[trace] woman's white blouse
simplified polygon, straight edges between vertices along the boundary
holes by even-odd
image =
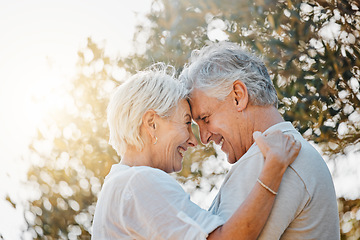
[[[92,239],[179,239],[183,240],[202,239],[206,239],[209,233],[225,222],[219,216],[214,215],[191,202],[189,196],[173,178],[161,170],[143,166],[139,167],[131,167],[120,164],[115,164],[105,179],[97,204],[94,217]]]

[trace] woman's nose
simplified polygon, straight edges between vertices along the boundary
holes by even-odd
[[[190,135],[188,140],[187,142],[190,147],[194,147],[198,145],[196,144],[198,144],[195,136],[193,132],[191,130],[189,131],[189,135]]]

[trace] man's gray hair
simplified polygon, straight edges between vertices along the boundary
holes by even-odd
[[[156,63],[145,70],[139,72],[118,87],[109,103],[107,110],[107,117],[110,133],[110,143],[119,155],[123,155],[129,146],[135,147],[139,150],[143,150],[144,142],[140,134],[140,127],[142,123],[143,114],[148,110],[152,109],[161,117],[170,117],[173,113],[178,104],[181,99],[185,99],[188,95],[188,91],[180,81],[174,77],[176,72],[174,67],[161,63]]]
[[[236,80],[242,81],[247,87],[250,103],[254,105],[265,106],[274,105],[276,108],[278,100],[276,91],[264,63],[259,58],[245,50],[242,47],[235,43],[223,41],[224,42],[214,43],[204,47],[200,50],[193,50],[189,63],[184,68],[180,76],[181,81],[183,81],[190,92],[196,89],[200,90],[211,97],[215,97],[220,100],[224,100],[227,95],[231,92],[233,84]]]

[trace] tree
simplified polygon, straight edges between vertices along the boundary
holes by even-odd
[[[286,0],[278,1],[262,0],[252,1],[210,0],[191,1],[155,0],[151,11],[147,18],[151,21],[149,25],[139,24],[133,41],[146,43],[145,53],[135,54],[120,61],[119,65],[131,70],[143,67],[157,61],[170,62],[180,70],[190,56],[191,50],[201,48],[206,42],[224,39],[239,43],[263,57],[279,94],[280,109],[285,119],[292,122],[305,137],[321,145],[325,153],[331,155],[342,153],[347,146],[359,145],[360,139],[360,96],[359,92],[360,64],[360,42],[356,40],[360,35],[360,14],[358,1],[336,0],[322,1],[306,0]]]
[[[228,40],[240,43],[256,53],[264,57],[280,99],[279,108],[286,121],[291,121],[304,137],[320,145],[324,153],[334,159],[339,154],[343,154],[350,150],[358,151],[360,143],[360,94],[359,90],[360,68],[360,43],[358,39],[360,35],[360,5],[358,1],[336,0],[284,0],[280,1],[262,0],[252,1],[204,0],[194,1],[154,0],[152,11],[147,15],[151,23],[149,26],[139,25],[135,39],[146,39],[145,53],[131,55],[119,63],[124,67],[129,60],[136,61],[137,66],[145,66],[155,61],[168,61],[180,70],[190,56],[191,50],[199,48],[209,41]],[[359,222],[353,215],[358,211],[359,200],[353,200],[351,205],[346,199],[339,199],[340,210],[342,240],[358,234]]]
[[[240,43],[264,57],[279,94],[280,108],[286,120],[291,121],[305,137],[322,145],[324,152],[331,156],[341,153],[347,147],[358,147],[360,118],[359,67],[360,45],[356,40],[359,36],[359,5],[356,1],[334,0],[311,1],[289,0],[275,1],[265,0],[245,1],[215,0],[154,0],[152,9],[148,16],[149,24],[139,24],[134,39],[134,46],[144,46],[128,57],[114,61],[105,56],[103,50],[89,39],[87,48],[79,52],[79,74],[69,86],[68,104],[46,126],[39,130],[38,136],[30,146],[35,161],[28,174],[29,181],[39,194],[28,202],[25,215],[29,228],[36,238],[81,238],[85,239],[90,237],[90,228],[98,193],[105,177],[113,163],[119,162],[119,158],[108,144],[108,134],[105,111],[108,99],[108,90],[121,83],[118,79],[113,77],[115,70],[122,69],[132,73],[158,61],[170,62],[180,70],[189,57],[192,49],[197,49],[203,46],[206,42],[226,39]],[[187,154],[183,170],[176,178],[195,194],[203,189],[208,193],[216,186],[228,167],[214,168],[211,164],[218,153],[216,147],[200,145]],[[345,206],[343,216],[349,216],[346,212],[356,210],[358,205],[338,200]],[[51,145],[47,152],[42,150],[42,145]],[[325,34],[336,29],[332,37]],[[349,232],[343,232],[344,240]]]
[[[69,95],[64,97],[64,107],[54,112],[46,126],[39,129],[37,137],[30,146],[34,163],[29,169],[27,185],[32,185],[35,191],[40,191],[39,197],[29,200],[25,214],[25,218],[28,224],[28,229],[36,239],[44,238],[49,239],[76,239],[81,235],[81,239],[90,239],[90,229],[98,194],[101,188],[104,178],[110,170],[111,165],[119,161],[117,154],[108,144],[109,135],[106,120],[106,110],[109,92],[118,82],[111,74],[116,64],[104,55],[104,51],[89,39],[87,47],[78,52],[79,57],[78,66],[79,74],[68,86]],[[49,146],[45,150],[43,146]]]
[[[339,198],[338,201],[339,211],[340,217],[341,235],[341,239],[360,239],[360,222],[358,216],[360,208],[360,199],[351,200],[347,200],[343,198]]]

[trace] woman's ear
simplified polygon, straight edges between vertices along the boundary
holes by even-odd
[[[145,112],[142,118],[143,124],[144,127],[149,134],[153,137],[155,136],[155,131],[157,127],[156,124],[156,115],[157,115],[155,111],[151,109]]]
[[[238,111],[240,112],[244,110],[247,106],[249,98],[248,99],[248,94],[246,85],[241,81],[240,80],[236,80],[233,84],[233,91],[232,89],[233,97],[233,101],[237,110]]]

